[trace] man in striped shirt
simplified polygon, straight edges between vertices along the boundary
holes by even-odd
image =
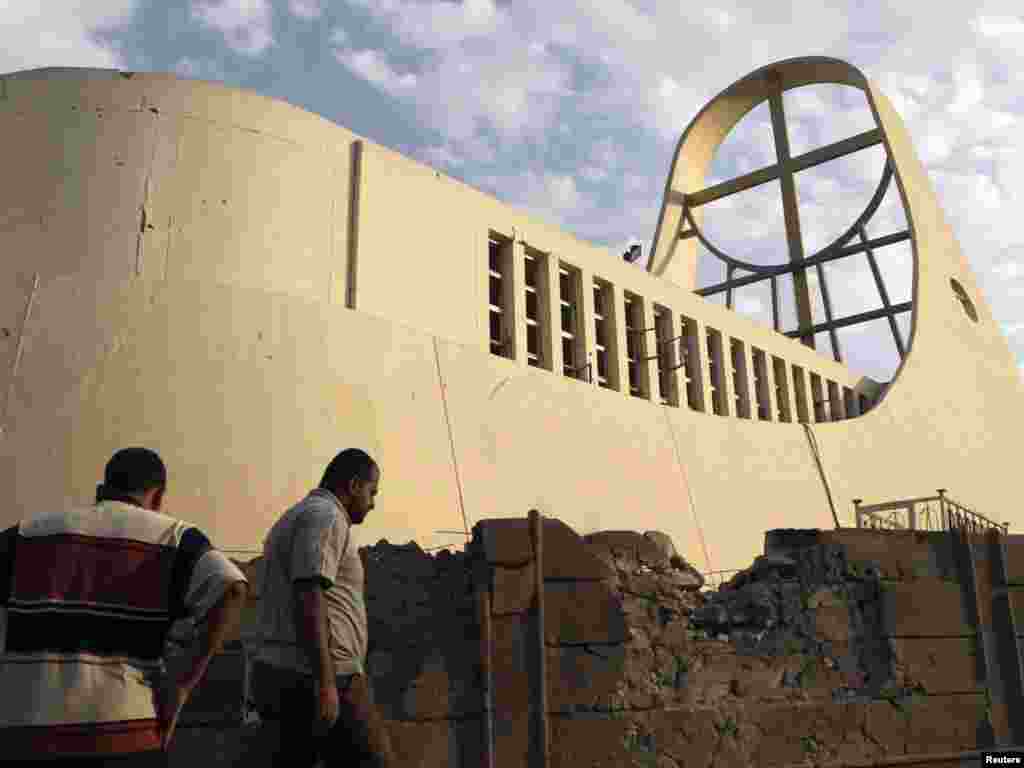
[[[0,534],[0,762],[44,761],[49,765],[142,767],[167,765],[167,749],[181,709],[227,637],[239,623],[248,583],[241,571],[211,545],[205,535],[194,526],[160,513],[167,480],[165,465],[155,452],[140,447],[117,451],[105,467],[105,482],[98,486],[95,506],[33,516]],[[178,676],[167,676],[163,657],[167,635],[173,621],[190,617],[207,627],[199,642],[191,648]]]

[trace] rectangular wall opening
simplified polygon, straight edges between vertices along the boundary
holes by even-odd
[[[611,285],[602,280],[595,278],[593,287],[595,328],[596,373],[598,386],[609,389],[618,389],[618,377],[616,345],[614,337],[613,294]]]
[[[673,406],[679,406],[678,394],[675,390],[674,383],[675,378],[671,374],[677,365],[675,351],[672,314],[670,310],[659,305],[654,305],[653,309],[657,352],[657,364],[659,393],[662,404]]]
[[[793,417],[790,409],[789,388],[786,363],[780,358],[772,356],[772,362],[775,384],[776,401],[779,415],[779,421],[785,423],[791,423]]]
[[[738,339],[730,338],[730,357],[735,407],[734,413],[740,418],[751,419],[749,381],[746,360],[746,352],[744,343]]]
[[[769,388],[766,358],[765,351],[752,347],[754,390],[756,399],[758,420],[771,421]]]
[[[724,375],[721,336],[720,332],[710,327],[706,327],[708,366],[711,392],[710,392],[713,414],[722,416],[726,414],[724,389],[722,380]]]
[[[834,421],[842,420],[843,416],[843,411],[841,405],[839,385],[835,382],[827,379],[827,401],[829,408],[829,420]]]
[[[817,424],[826,421],[826,411],[827,405],[824,394],[821,377],[817,374],[813,372],[809,374],[813,408],[814,420]]]
[[[704,409],[703,391],[701,376],[701,363],[702,357],[700,340],[698,336],[696,323],[691,318],[681,317],[681,325],[680,351],[683,357],[683,365],[681,369],[685,382],[684,387],[689,408],[703,413]]]
[[[549,293],[547,263],[548,255],[527,248],[525,254],[525,268],[524,272],[525,290],[525,306],[527,341],[527,361],[530,366],[551,370],[551,325],[548,315],[550,314],[548,301]]]
[[[846,411],[846,418],[853,418],[856,414],[856,403],[854,398],[854,394],[852,389],[848,387],[843,387],[843,398]]]
[[[512,254],[513,250],[512,240],[491,231],[488,242],[489,252],[489,341],[491,353],[511,359],[515,358],[515,336],[514,319],[512,310],[513,302]]]
[[[793,365],[792,368],[793,377],[794,395],[796,402],[797,418],[800,423],[809,423],[810,420],[807,406],[808,402],[808,396],[804,374],[804,370],[799,366]]]
[[[560,285],[561,329],[561,341],[563,352],[563,374],[568,377],[587,381],[587,368],[583,346],[583,334],[581,312],[581,287],[579,270],[565,263],[559,264]]]
[[[647,379],[647,366],[641,364],[647,354],[646,333],[644,329],[644,316],[642,298],[629,293],[624,293],[624,314],[626,337],[629,394],[638,397],[646,397],[649,391],[649,383]]]

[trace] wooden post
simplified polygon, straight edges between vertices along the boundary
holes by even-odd
[[[474,570],[474,578],[480,636],[481,689],[483,701],[483,722],[482,755],[481,764],[483,768],[493,768],[494,760],[494,742],[493,723],[494,711],[492,689],[492,664],[491,653],[492,643],[491,620],[491,605],[489,583],[489,566],[485,559],[481,556]]]
[[[860,504],[862,503],[862,499],[856,498],[858,499],[852,499],[855,507],[855,513],[856,527],[861,529],[862,525],[862,513],[860,509]]]
[[[543,572],[543,518],[537,510],[529,510],[529,521],[534,553],[534,584],[536,604],[536,635],[538,654],[537,682],[535,688],[534,706],[538,729],[538,768],[546,768],[549,761],[549,743],[547,707],[546,658],[545,648]]]

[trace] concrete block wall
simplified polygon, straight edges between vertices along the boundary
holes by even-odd
[[[999,715],[980,656],[966,575],[946,534],[857,531],[769,531],[764,555],[715,592],[702,592],[703,578],[676,554],[672,541],[658,532],[604,531],[581,537],[556,519],[544,519],[541,527],[541,595],[536,588],[537,561],[527,519],[480,521],[465,553],[430,556],[414,545],[364,547],[371,629],[368,669],[402,766],[478,766],[490,751],[493,768],[603,766],[771,768],[804,764],[857,766],[882,765],[894,757],[932,768],[965,764],[950,755],[994,745]],[[273,731],[260,724],[243,725],[241,643],[223,653],[190,704],[172,751],[172,763],[263,765]],[[1007,538],[1008,604],[1024,606],[1024,541]],[[253,605],[259,600],[258,560],[245,565],[255,584]],[[538,595],[543,599],[543,644],[537,626]],[[541,733],[547,733],[547,763],[540,758]],[[541,719],[541,657],[546,696]],[[1003,717],[1021,716],[1004,706]],[[973,580],[985,567],[974,565]]]
[[[479,684],[479,637],[475,615],[468,555],[444,551],[434,557],[424,552],[414,543],[395,547],[383,540],[376,545],[359,549],[367,575],[367,602],[369,625],[368,673],[372,680],[375,700],[389,726],[396,755],[402,766],[478,766],[483,702]],[[172,766],[216,765],[267,766],[271,743],[277,737],[271,724],[261,723],[245,702],[245,657],[253,652],[261,594],[263,560],[259,559],[240,564],[250,581],[250,600],[244,612],[241,630],[214,660],[207,675],[184,709],[171,750]],[[177,627],[177,644],[189,643],[201,628]],[[167,665],[175,663],[173,645]]]

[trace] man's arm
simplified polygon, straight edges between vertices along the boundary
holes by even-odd
[[[165,685],[161,686],[155,704],[161,732],[161,748],[166,750],[173,736],[178,718],[193,689],[205,675],[212,657],[222,649],[226,637],[236,629],[239,624],[247,593],[247,582],[236,580],[229,583],[221,597],[206,613],[206,629],[199,643],[193,643],[189,651],[189,657],[180,673],[169,675]]]
[[[248,586],[245,581],[235,581],[228,586],[223,595],[208,612],[206,618],[206,630],[199,643],[193,646],[191,662],[186,666],[178,680],[178,686],[185,688],[192,689],[201,681],[213,656],[221,651],[226,637],[234,633],[240,624],[243,609],[246,601]]]
[[[329,636],[327,622],[327,614],[323,591],[324,583],[320,577],[297,579],[293,584],[294,609],[293,611],[297,641],[306,654],[315,680],[322,688],[333,683],[335,677],[329,650]]]

